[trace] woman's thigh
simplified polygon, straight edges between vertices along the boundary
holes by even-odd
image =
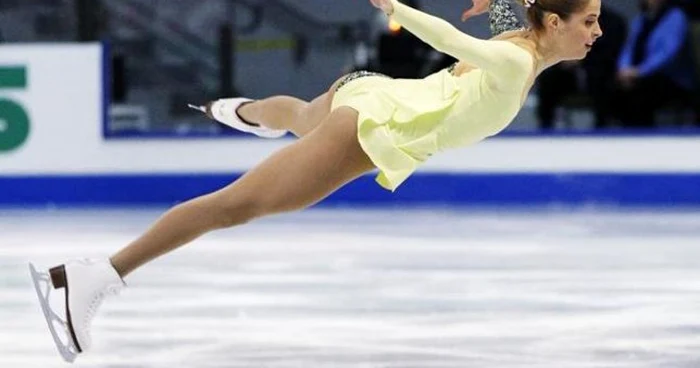
[[[231,211],[237,211],[244,207],[244,211],[251,211],[249,218],[305,208],[321,200],[348,182],[369,171],[374,170],[374,166],[361,147],[357,139],[357,111],[348,107],[341,107],[329,114],[317,128],[307,135],[274,154],[233,183],[215,194],[216,200],[228,205]]]
[[[295,134],[301,137],[306,135],[320,125],[323,120],[331,113],[331,107],[334,94],[337,87],[344,77],[341,77],[332,84],[328,91],[314,99],[301,111],[297,117],[298,120],[295,125]]]

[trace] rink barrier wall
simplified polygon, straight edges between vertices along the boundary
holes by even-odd
[[[626,206],[700,207],[700,174],[660,174],[638,173],[612,174],[591,173],[555,174],[517,174],[421,173],[411,178],[393,194],[379,187],[372,176],[365,176],[341,189],[322,202],[323,206],[536,206]],[[0,177],[0,205],[16,207],[29,206],[119,206],[170,205],[217,189],[233,181],[239,174],[199,174],[142,175],[38,176]]]
[[[179,202],[221,187],[289,143],[292,139],[268,140],[230,136],[208,137],[139,136],[115,138],[105,138],[105,107],[109,99],[105,47],[98,43],[80,44],[7,44],[0,47],[0,206],[166,205]],[[395,193],[387,192],[374,183],[372,176],[364,177],[342,189],[322,203],[329,205],[592,205],[623,205],[696,206],[700,204],[700,133],[692,130],[677,130],[659,134],[610,132],[603,134],[539,135],[507,133],[472,146],[435,154]]]

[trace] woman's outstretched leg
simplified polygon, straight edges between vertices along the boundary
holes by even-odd
[[[192,200],[171,209],[142,236],[114,255],[110,260],[78,261],[52,268],[48,273],[40,273],[30,265],[36,291],[56,344],[64,359],[71,362],[80,354],[91,347],[90,328],[91,320],[106,295],[117,293],[123,286],[123,277],[142,265],[189,242],[207,232],[242,224],[260,216],[305,208],[319,201],[344,184],[375,168],[357,141],[357,112],[351,108],[341,107],[333,112],[312,132],[276,153],[233,183],[218,191]],[[65,301],[65,320],[59,322],[58,312],[52,309],[48,299],[52,289],[63,289]],[[56,322],[64,325],[64,329],[56,328]],[[62,339],[57,337],[66,332]]]
[[[118,273],[123,277],[145,263],[187,243],[207,232],[242,224],[252,219],[270,214],[305,208],[322,199],[339,187],[362,174],[373,169],[373,165],[361,148],[356,137],[356,128],[357,111],[344,107],[336,110],[319,127],[298,141],[281,150],[228,186],[216,192],[195,199],[174,207],[153,225],[145,234],[112,257],[111,261]]]

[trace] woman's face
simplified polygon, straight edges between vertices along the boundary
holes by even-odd
[[[602,35],[602,31],[598,21],[600,14],[601,0],[590,0],[584,9],[574,14],[566,21],[560,21],[554,32],[558,48],[559,49],[563,60],[578,60],[583,59],[592,48],[596,40]]]

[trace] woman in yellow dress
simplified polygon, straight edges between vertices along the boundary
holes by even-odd
[[[584,58],[602,32],[598,24],[601,0],[520,0],[527,9],[529,28],[509,30],[490,40],[481,40],[463,33],[445,21],[404,5],[395,0],[369,0],[374,5],[432,47],[460,60],[459,64],[421,79],[395,79],[368,72],[353,73],[336,81],[327,92],[308,103],[289,96],[277,96],[258,101],[239,98],[214,101],[202,109],[213,118],[232,127],[264,137],[277,137],[289,131],[301,138],[274,154],[231,184],[217,191],[178,205],[166,212],[147,232],[109,259],[71,262],[40,274],[30,265],[36,289],[56,344],[64,359],[71,361],[91,347],[89,328],[92,318],[105,295],[115,293],[123,286],[123,278],[140,266],[191,241],[208,232],[243,224],[259,217],[305,208],[321,200],[345,184],[378,168],[378,184],[393,191],[432,155],[446,149],[476,143],[503,130],[516,115],[539,73],[560,61]],[[66,302],[66,317],[63,321],[48,305],[49,291],[62,288]],[[492,20],[507,8],[507,0],[492,0]],[[67,332],[67,340],[58,339],[53,321],[63,324]],[[488,0],[474,0],[483,9]]]

